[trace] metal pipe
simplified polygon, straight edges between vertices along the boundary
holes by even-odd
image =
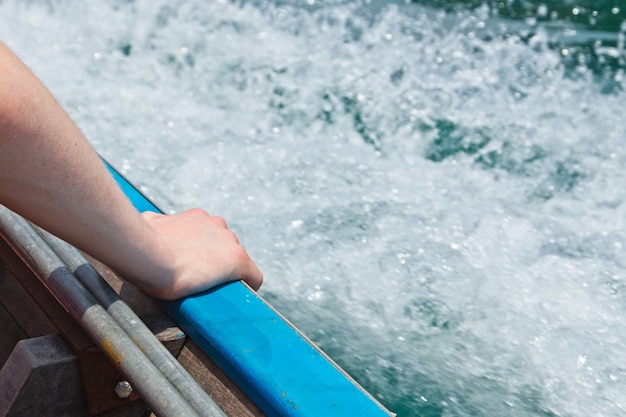
[[[143,322],[109,285],[100,274],[78,249],[46,231],[34,225],[32,226],[45,242],[59,257],[106,309],[112,317],[124,330],[140,349],[181,395],[201,416],[212,417],[226,417],[222,410],[218,406],[198,384],[195,380],[154,335]]]
[[[122,371],[142,398],[157,415],[164,417],[185,417],[198,415],[129,338],[122,328],[118,325],[82,284],[68,269],[54,252],[42,242],[41,238],[28,223],[25,219],[0,204],[0,232],[18,254],[22,258],[87,332],[110,360]]]

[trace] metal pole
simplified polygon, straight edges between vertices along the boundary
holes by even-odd
[[[36,242],[42,240],[26,220],[0,204],[0,232],[14,249],[81,325],[103,352],[124,374],[139,393],[142,398],[157,415],[164,417],[185,417],[198,415],[128,337],[128,336],[72,273],[67,268],[54,252],[46,246]]]
[[[181,395],[201,416],[212,417],[226,417],[222,410],[218,406],[199,385],[187,371],[162,344],[128,305],[124,302],[80,251],[71,245],[37,226],[32,226],[46,243],[61,259],[105,308],[113,318],[124,330],[140,349]]]

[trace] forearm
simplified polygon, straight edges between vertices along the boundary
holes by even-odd
[[[58,103],[41,83],[4,45],[0,44],[0,167],[0,202],[34,222],[114,267],[120,265],[136,279],[147,276],[158,276],[157,271],[149,271],[160,267],[154,254],[167,255],[154,231],[133,208],[122,194],[85,138]],[[133,263],[137,265],[137,271],[128,270]]]
[[[263,276],[223,220],[198,209],[171,216],[137,213],[111,177],[95,152],[69,117],[40,81],[0,42],[0,202],[30,220],[107,264],[144,290],[157,297],[172,299],[198,292],[228,281],[244,280],[255,289],[261,285]]]

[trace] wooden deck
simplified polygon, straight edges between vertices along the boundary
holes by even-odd
[[[83,330],[37,278],[13,252],[7,243],[0,238],[0,365],[0,416],[60,416],[145,417],[153,414],[134,392],[127,399],[120,399],[114,392],[115,385],[124,379],[120,372],[111,365]],[[111,286],[144,321],[157,337],[190,373],[228,416],[239,417],[256,417],[264,415],[247,397],[192,340],[186,337],[153,300],[131,285],[123,281],[104,266],[94,261],[93,263]]]

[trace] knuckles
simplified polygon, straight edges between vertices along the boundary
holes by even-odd
[[[228,228],[226,220],[224,218],[217,216],[210,216],[210,221],[213,223],[226,229]]]
[[[227,222],[223,217],[210,215],[209,213],[204,210],[200,208],[192,208],[182,213],[188,216],[197,218],[199,221],[203,221],[211,223],[227,229]]]

